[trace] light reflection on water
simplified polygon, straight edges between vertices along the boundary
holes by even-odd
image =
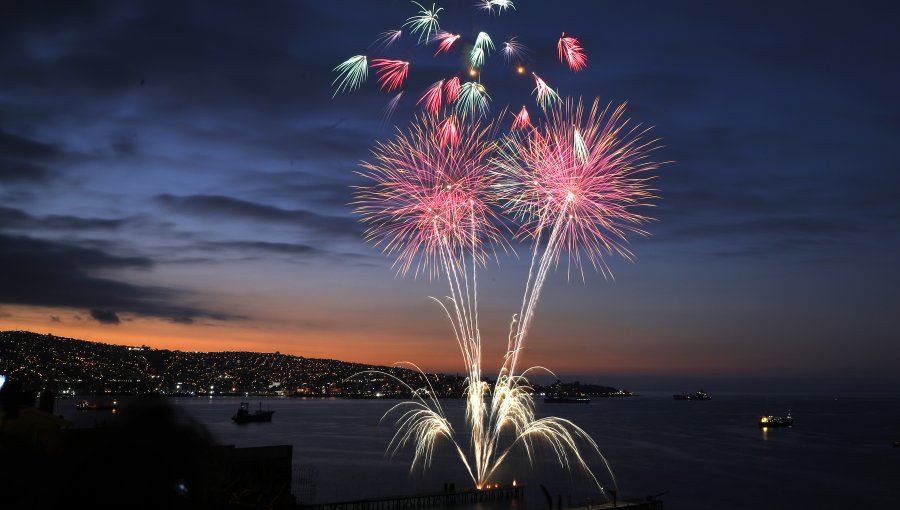
[[[639,498],[664,492],[665,509],[841,508],[872,506],[900,507],[900,449],[890,447],[892,442],[900,439],[900,396],[855,396],[851,398],[808,394],[789,396],[717,395],[707,402],[675,401],[668,395],[647,395],[625,399],[596,399],[589,405],[538,405],[538,414],[566,417],[585,429],[598,443],[617,476],[620,499]],[[384,453],[394,431],[391,422],[379,423],[383,414],[396,400],[311,400],[249,397],[252,405],[276,410],[272,423],[236,425],[230,421],[242,398],[173,398],[169,400],[205,426],[219,443],[239,446],[294,444],[294,464],[316,466],[316,501],[323,502],[438,491],[449,481],[460,489],[471,485],[456,455],[445,448],[436,452],[432,469],[409,473],[409,451],[392,458]],[[543,484],[554,497],[562,496],[563,505],[603,500],[584,477],[561,470],[552,452],[544,450],[532,467],[522,455],[510,459],[496,481],[509,484],[514,479],[527,487],[525,508],[546,508],[546,502],[538,485]],[[118,418],[110,413],[74,411],[78,399],[58,400],[58,411],[80,426],[91,426]],[[790,408],[796,421],[793,428],[760,429],[756,422],[762,414],[783,415]],[[443,403],[454,425],[461,429],[464,402],[450,400]],[[592,465],[603,483],[609,483],[598,458]],[[127,413],[128,399],[121,399],[121,414]]]

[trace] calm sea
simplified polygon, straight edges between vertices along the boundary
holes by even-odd
[[[735,509],[801,509],[900,508],[900,448],[892,448],[892,441],[900,441],[900,395],[806,394],[771,396],[740,394],[714,394],[711,402],[674,401],[669,394],[646,394],[628,399],[594,399],[590,405],[538,403],[538,414],[566,417],[585,429],[597,442],[615,474],[620,499],[637,499],[661,493],[667,510]],[[381,421],[382,416],[397,400],[309,400],[278,398],[249,398],[250,403],[275,410],[273,423],[236,425],[230,420],[242,399],[224,398],[174,398],[169,401],[206,427],[220,443],[247,446],[294,444],[294,465],[315,469],[314,483],[304,485],[304,499],[324,502],[439,491],[449,482],[460,488],[472,486],[459,461],[448,448],[439,448],[430,470],[409,472],[412,451],[407,447],[392,457],[384,452],[394,432],[392,420]],[[525,509],[547,508],[540,485],[566,506],[601,501],[601,495],[584,476],[562,469],[552,450],[542,450],[533,465],[520,455],[509,461],[495,481],[508,484],[514,479],[527,487]],[[72,400],[59,401],[58,411],[84,427],[116,418],[108,413],[77,413]],[[756,424],[761,414],[785,415],[789,410],[796,421],[792,428],[761,431]],[[453,423],[461,427],[462,401],[448,400],[442,402]],[[599,457],[589,457],[589,463],[607,488],[613,485]],[[128,412],[126,399],[121,412]]]

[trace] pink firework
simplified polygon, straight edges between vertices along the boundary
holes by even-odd
[[[444,87],[446,98],[447,103],[453,103],[458,99],[461,88],[460,81],[458,77],[453,77],[445,83]]]
[[[368,226],[365,237],[396,258],[395,266],[401,275],[415,267],[415,274],[426,271],[435,276],[449,264],[458,264],[467,255],[482,263],[488,259],[488,247],[503,240],[494,208],[494,181],[497,175],[490,171],[490,158],[496,147],[494,125],[450,118],[440,121],[435,116],[425,115],[414,121],[409,131],[400,133],[391,141],[379,144],[373,152],[374,161],[362,163],[365,170],[361,174],[370,184],[357,188],[355,195],[356,210]],[[451,124],[456,131],[457,143],[444,143],[442,128]]]
[[[444,147],[448,145],[455,146],[459,144],[459,131],[457,125],[456,118],[451,115],[441,122],[438,128],[438,135],[440,142],[440,146]]]
[[[442,52],[448,53],[451,47],[460,37],[460,35],[456,35],[449,32],[444,31],[440,31],[431,39],[439,43],[438,48],[434,55],[435,56]]]
[[[424,102],[425,103],[424,108],[432,114],[437,114],[440,109],[442,102],[444,80],[436,82],[430,86],[416,104],[418,105]]]
[[[409,62],[405,61],[381,59],[373,59],[370,66],[376,69],[376,73],[382,90],[386,89],[389,92],[401,86],[407,77]]]
[[[596,100],[586,116],[581,102],[567,102],[554,108],[545,125],[527,134],[512,133],[508,143],[501,147],[496,161],[502,175],[498,188],[505,208],[525,225],[519,234],[539,240],[542,235],[547,235],[547,251],[556,262],[563,252],[567,253],[569,265],[581,269],[584,258],[605,275],[609,272],[603,255],[617,253],[628,259],[633,255],[625,246],[627,233],[647,234],[639,227],[650,219],[639,211],[651,205],[654,190],[649,186],[649,173],[660,166],[646,158],[655,148],[654,141],[641,140],[648,130],[638,126],[626,127],[628,122],[622,118],[625,104],[611,111],[607,108],[600,111]]]
[[[558,43],[558,50],[560,61],[568,64],[573,71],[577,72],[583,69],[587,66],[587,58],[580,43],[576,37],[566,37],[564,31]]]
[[[512,124],[512,130],[520,129],[524,129],[531,126],[531,122],[529,114],[526,107],[523,104],[523,106],[519,113],[514,116],[514,120]]]

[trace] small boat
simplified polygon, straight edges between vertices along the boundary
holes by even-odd
[[[897,441],[893,442],[893,447],[896,448],[900,448],[900,441]]]
[[[711,400],[711,396],[708,395],[705,391],[701,389],[700,391],[693,393],[677,394],[673,395],[673,400],[683,400],[700,401]]]
[[[760,428],[777,427],[792,427],[793,423],[793,419],[789,411],[786,416],[782,417],[778,416],[762,416],[759,420],[758,424]]]
[[[275,410],[263,410],[260,403],[260,408],[252,413],[249,410],[249,403],[242,401],[237,412],[232,418],[234,422],[239,424],[255,422],[271,422]]]
[[[85,411],[102,410],[116,410],[118,405],[117,400],[113,400],[111,404],[99,404],[88,402],[87,400],[83,400],[74,406],[79,410]]]
[[[588,404],[591,402],[591,398],[583,396],[552,395],[548,395],[543,398],[544,403],[567,403]]]

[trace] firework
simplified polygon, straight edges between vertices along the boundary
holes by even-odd
[[[545,110],[554,103],[559,101],[559,95],[542,80],[536,73],[532,73],[535,80],[536,87],[535,88],[537,104],[544,110]]]
[[[504,42],[501,47],[501,53],[504,57],[505,62],[510,63],[514,61],[523,61],[527,59],[528,52],[526,48],[522,43],[518,42],[516,37],[512,37]]]
[[[433,32],[435,32],[440,29],[438,18],[439,13],[444,8],[436,8],[434,4],[430,10],[426,8],[421,4],[415,1],[411,2],[420,8],[418,14],[407,19],[403,26],[409,26],[413,34],[419,33],[419,45],[429,40]]]
[[[585,117],[583,104],[568,101],[553,110],[544,128],[527,134],[511,133],[502,147],[495,162],[501,174],[498,192],[507,211],[523,223],[522,235],[532,238],[533,246],[532,266],[518,319],[510,331],[508,372],[513,373],[547,273],[559,260],[563,253],[567,254],[569,272],[575,268],[584,278],[583,262],[587,261],[605,276],[610,274],[604,255],[616,253],[630,260],[633,256],[624,244],[629,233],[647,235],[640,227],[650,219],[639,212],[650,205],[653,195],[647,174],[659,166],[647,159],[656,141],[645,142],[641,139],[648,131],[637,126],[629,128],[623,119],[624,105],[612,110],[600,110],[596,100]]]
[[[435,56],[442,52],[448,53],[450,48],[460,37],[460,35],[444,31],[438,31],[432,39],[433,42],[438,42],[438,48],[434,55]]]
[[[382,90],[386,89],[389,92],[401,86],[406,78],[408,72],[409,62],[405,61],[381,59],[373,59],[371,65],[375,69],[378,76],[378,80],[381,85]]]
[[[444,249],[458,259],[462,252],[471,254],[478,260],[486,260],[485,245],[501,239],[492,205],[492,188],[495,177],[488,172],[489,159],[495,147],[493,124],[482,125],[478,120],[459,120],[452,117],[442,121],[431,115],[420,117],[408,134],[401,133],[392,141],[377,146],[374,162],[362,164],[367,171],[360,174],[374,184],[359,189],[356,195],[357,211],[369,226],[365,238],[397,257],[396,267],[402,275],[415,266],[415,272],[434,271],[443,266]],[[453,130],[454,143],[448,143],[447,129]]]
[[[404,92],[400,91],[387,104],[384,111],[383,118],[383,124],[388,124],[394,113],[399,103]]]
[[[585,164],[588,162],[589,155],[589,151],[579,129],[576,127],[573,131],[573,143],[575,159],[578,163]]]
[[[459,96],[460,91],[461,87],[459,77],[454,77],[448,80],[447,80],[444,86],[444,90],[446,97],[447,104],[456,102]]]
[[[514,4],[512,0],[490,0],[490,5],[498,7],[498,13],[508,9],[516,10]]]
[[[443,91],[444,80],[441,80],[431,85],[416,104],[418,105],[423,102],[425,103],[425,109],[433,114],[437,114],[441,107]]]
[[[466,82],[461,85],[458,96],[457,102],[462,112],[470,114],[474,116],[477,111],[485,115],[489,108],[490,97],[487,92],[485,87],[481,83],[475,82]]]
[[[398,274],[425,274],[447,280],[449,295],[436,300],[449,321],[466,370],[464,443],[457,436],[426,378],[426,387],[415,389],[398,380],[414,397],[391,408],[385,416],[395,416],[397,429],[388,449],[395,452],[408,445],[414,448],[412,467],[430,465],[437,443],[449,441],[478,489],[490,484],[514,448],[522,448],[531,460],[538,442],[547,444],[562,466],[583,468],[601,489],[583,454],[596,453],[612,474],[596,443],[579,426],[558,417],[538,418],[527,378],[533,369],[521,370],[518,363],[547,274],[564,259],[570,273],[575,269],[584,277],[586,262],[608,277],[607,257],[615,253],[631,259],[626,243],[629,234],[645,234],[641,227],[648,219],[639,212],[653,197],[647,174],[657,166],[646,159],[653,143],[642,143],[643,130],[626,127],[622,108],[599,110],[597,101],[586,114],[581,103],[561,102],[558,93],[534,72],[536,101],[543,113],[543,121],[533,121],[525,105],[514,116],[510,133],[498,140],[496,123],[488,121],[490,98],[479,74],[495,46],[488,33],[478,32],[467,56],[471,82],[454,77],[433,82],[416,102],[424,108],[407,131],[399,131],[392,140],[378,144],[360,174],[369,183],[355,190],[356,211],[367,226],[365,237],[392,258]],[[507,351],[494,384],[483,382],[478,304],[478,270],[506,244],[505,225],[519,223],[517,237],[531,243],[531,262],[520,308],[510,321]],[[414,2],[419,10],[398,29],[381,33],[374,45],[384,50],[400,38],[404,29],[418,37],[418,43],[437,42],[436,56],[450,51],[462,36],[441,29],[438,18],[443,9]],[[375,59],[370,62],[383,91],[402,89],[408,73],[409,61]],[[359,88],[367,76],[366,56],[356,56],[337,67],[336,93]],[[559,59],[576,72],[587,67],[587,58],[579,40],[563,33],[558,42]],[[528,49],[512,36],[499,47],[505,61],[524,75]],[[476,6],[493,14],[516,8],[511,0],[479,0]],[[392,114],[404,93],[399,90],[386,106],[386,120]]]
[[[449,145],[454,146],[458,145],[459,141],[459,131],[457,125],[456,118],[453,116],[449,116],[442,121],[438,128],[438,137],[440,141],[440,146],[445,147]]]
[[[512,0],[478,0],[480,1],[475,5],[482,10],[489,11],[493,14],[493,8],[496,7],[498,8],[498,13],[505,11],[503,10],[511,9],[515,10],[514,4]]]
[[[337,83],[337,87],[333,96],[334,98],[339,93],[343,91],[350,91],[358,89],[365,81],[367,77],[367,68],[368,70],[367,57],[364,55],[357,55],[350,58],[337,66],[332,70],[339,74],[332,83],[332,87]]]
[[[490,51],[494,50],[494,46],[492,40],[489,35],[485,32],[480,32],[477,36],[474,44],[474,48],[480,49],[485,55],[489,55]]]
[[[563,33],[558,42],[558,52],[560,61],[568,64],[571,69],[577,72],[583,69],[587,66],[587,58],[577,38],[573,37],[568,37]]]
[[[526,107],[523,105],[519,113],[515,115],[512,127],[513,130],[520,129],[524,129],[531,126],[531,122],[529,114]]]
[[[373,44],[373,48],[377,50],[385,50],[391,46],[400,39],[402,32],[400,28],[383,32],[377,37]]]

